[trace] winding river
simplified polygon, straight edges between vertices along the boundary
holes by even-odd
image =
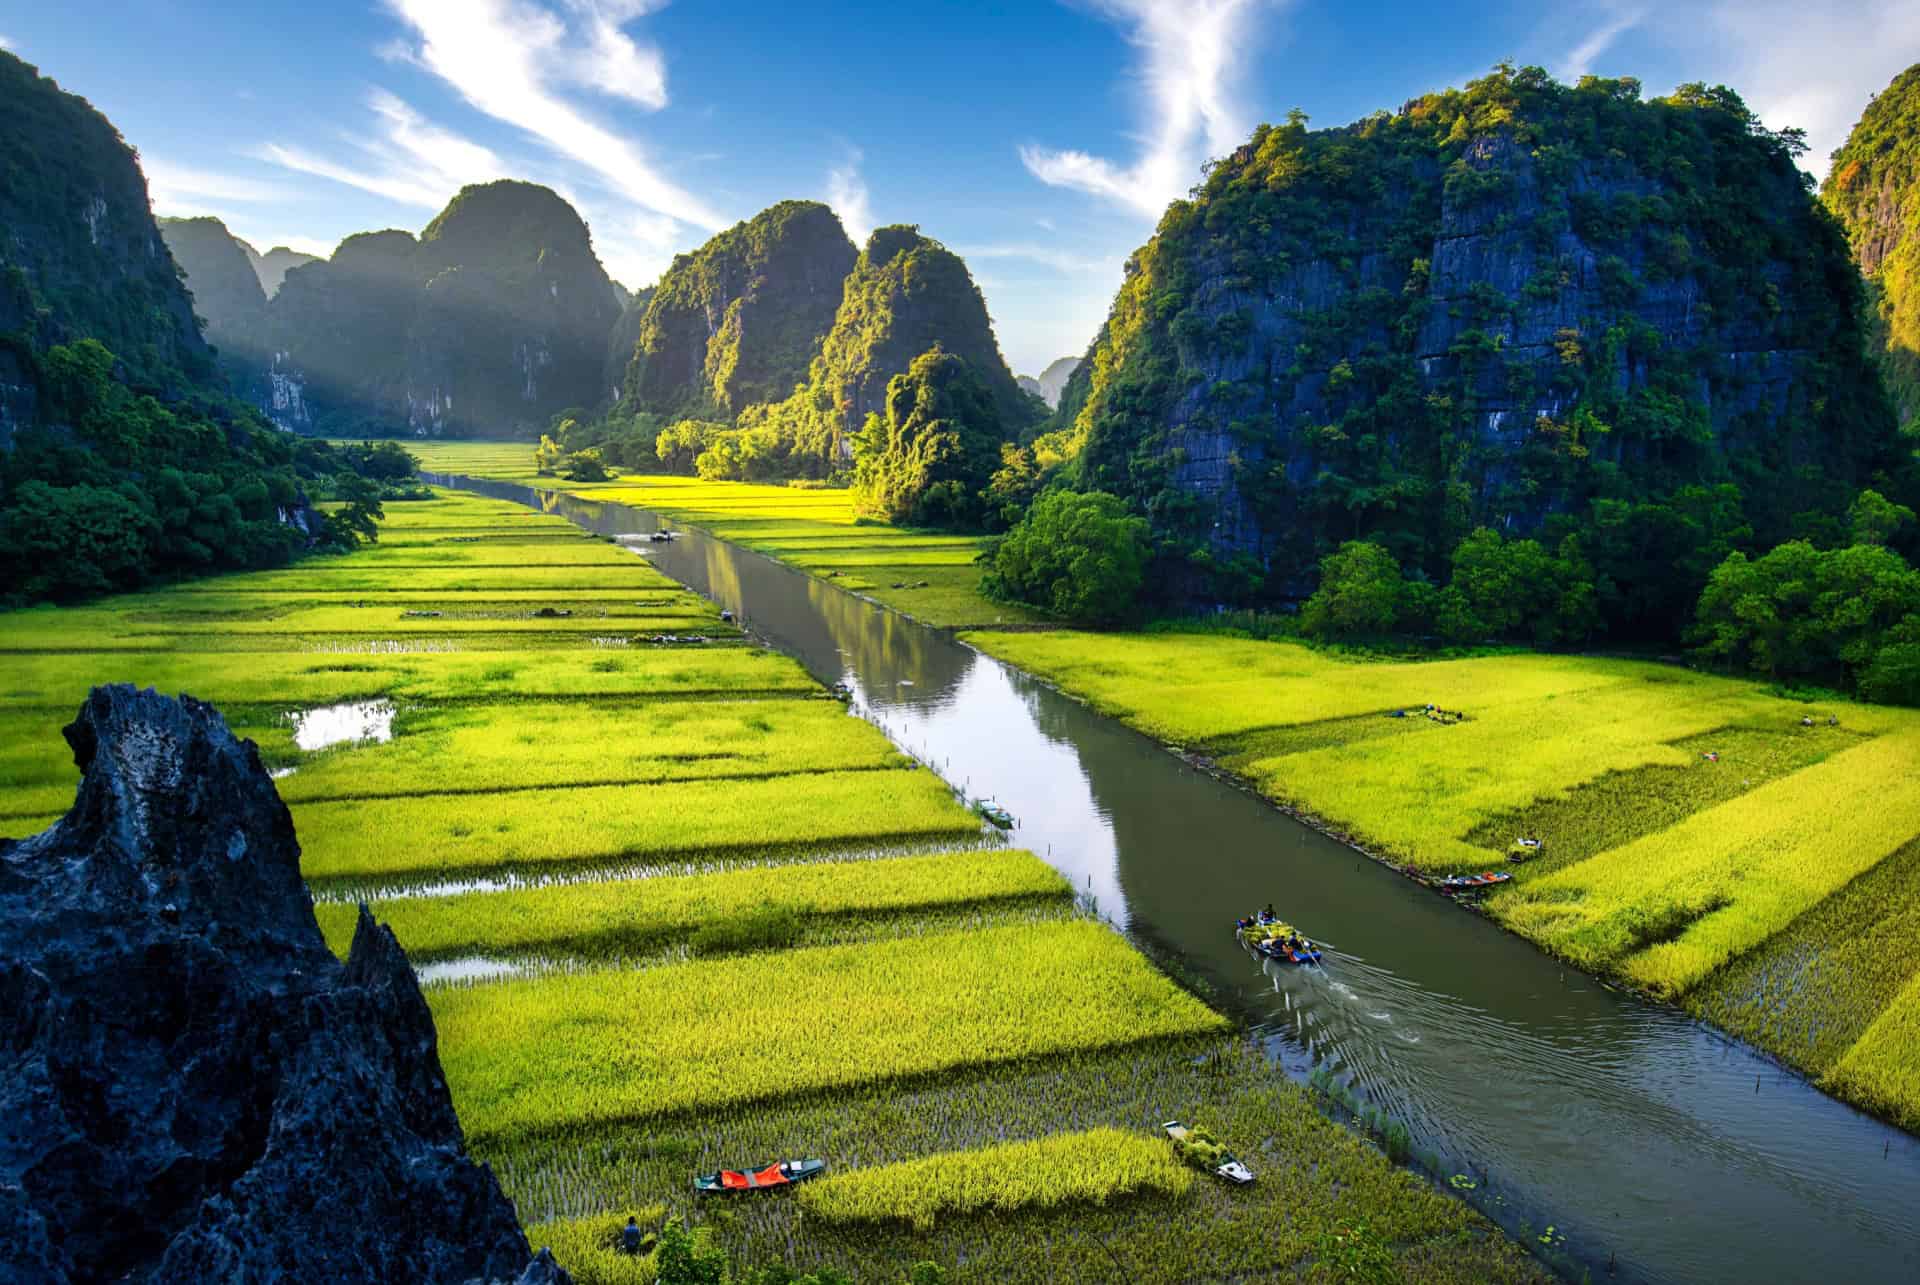
[[[1299,1078],[1318,1067],[1408,1126],[1416,1153],[1499,1223],[1547,1249],[1550,1260],[1605,1281],[1920,1281],[1920,1142],[1818,1092],[1803,1079],[1678,1012],[1618,993],[1180,759],[1137,733],[941,632],[740,547],[691,531],[670,544],[632,543],[665,573],[732,609],[756,637],[801,661],[821,682],[849,684],[857,709],[955,785],[998,801],[1020,819],[1014,842],[1048,858],[1110,917],[1247,1022],[1281,1068]],[[1254,959],[1231,936],[1232,917],[1271,900],[1330,948],[1323,968],[1286,969]],[[427,474],[429,481],[544,507],[604,536],[642,536],[661,525],[645,511],[512,485]]]

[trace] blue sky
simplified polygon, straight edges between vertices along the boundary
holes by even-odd
[[[678,252],[783,197],[830,199],[857,238],[875,224],[912,221],[965,256],[986,294],[1010,363],[1022,373],[1083,349],[1104,315],[1127,254],[1149,236],[1158,211],[1258,123],[1300,106],[1320,125],[1336,125],[1481,73],[1502,57],[1574,74],[1638,75],[1653,94],[1694,78],[1733,85],[1771,124],[1807,127],[1818,171],[1873,92],[1920,57],[1920,0],[1497,0],[1118,0],[844,3],[749,0],[259,0],[68,0],[57,7],[0,0],[0,43],[96,103],[141,151],[161,214],[215,213],[260,249],[284,243],[321,254],[350,232],[390,226],[418,230],[462,183],[509,175],[552,184],[582,209],[609,270],[629,287],[648,284]]]

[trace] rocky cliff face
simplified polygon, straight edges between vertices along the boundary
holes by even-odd
[[[247,257],[266,298],[271,299],[277,292],[287,272],[293,268],[320,261],[320,257],[291,249],[285,246],[274,246],[263,255],[246,241],[235,238],[236,243]]]
[[[858,254],[831,208],[816,202],[788,200],[716,236],[692,255],[680,256],[658,284],[643,315],[624,385],[624,400],[630,407],[669,418],[730,419],[750,403],[780,401],[802,380],[841,303],[843,284]]]
[[[1738,484],[1759,538],[1780,538],[1800,511],[1841,506],[1887,452],[1891,423],[1876,382],[1860,360],[1860,292],[1832,226],[1807,198],[1787,141],[1766,134],[1732,94],[1689,87],[1668,100],[1641,102],[1637,82],[1590,80],[1568,89],[1534,70],[1501,73],[1343,129],[1310,133],[1300,119],[1262,130],[1211,172],[1193,201],[1176,203],[1131,265],[1113,312],[1061,407],[1085,483],[1127,495],[1162,526],[1281,581],[1298,577],[1339,540],[1366,536],[1435,571],[1474,524],[1533,535],[1557,518],[1577,529],[1601,502],[1658,499],[1690,485]]]
[[[229,356],[258,354],[268,299],[246,249],[217,218],[160,218],[159,228],[191,291],[195,313],[205,320],[205,337]]]
[[[1872,307],[1870,344],[1882,361],[1883,371],[1904,423],[1920,422],[1920,64],[1906,70],[1873,100],[1843,147],[1835,155],[1821,197],[1843,224],[1868,285]]]
[[[1004,429],[1014,434],[1036,419],[1035,404],[1019,389],[1000,352],[982,296],[961,258],[913,227],[902,225],[876,229],[845,281],[840,305],[803,384],[784,403],[749,408],[739,419],[743,428],[766,424],[794,443],[794,454],[829,466],[851,459],[851,440],[869,416],[883,410],[889,380],[908,371],[915,359],[937,347],[964,362],[985,386]]]
[[[505,181],[465,188],[416,240],[406,233],[389,231],[347,238],[331,259],[292,269],[268,308],[273,351],[262,401],[282,425],[339,433],[402,429],[422,435],[526,433],[543,427],[557,410],[602,402],[606,343],[620,312],[619,296],[592,251],[588,229],[569,205],[547,188]]]
[[[195,322],[192,304],[150,210],[146,185],[134,154],[108,119],[21,60],[0,50],[0,234],[0,435],[32,420],[35,411],[26,355],[79,337],[97,338],[119,357],[128,383],[168,397],[182,393],[212,374],[212,356]]]
[[[1022,390],[1044,401],[1050,410],[1057,410],[1067,382],[1080,364],[1080,359],[1075,357],[1062,357],[1051,362],[1039,376],[1018,376],[1018,382]]]
[[[432,1020],[401,949],[365,912],[344,967],[326,950],[300,877],[294,829],[250,742],[236,742],[212,707],[124,687],[96,688],[66,733],[84,777],[71,812],[46,832],[24,841],[0,841],[0,1147],[0,1279],[46,1282],[468,1281],[510,1279],[528,1265],[528,1246],[492,1173],[468,1159],[437,1058]]]

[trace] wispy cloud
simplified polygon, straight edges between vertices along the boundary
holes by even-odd
[[[1824,177],[1831,153],[1841,145],[1871,98],[1920,55],[1920,5],[1910,0],[1711,0],[1700,13],[1664,13],[1663,35],[1676,47],[1693,50],[1704,79],[1724,81],[1740,92],[1754,111],[1773,129],[1795,126],[1807,130],[1809,151],[1802,165]]]
[[[14,46],[12,40],[4,34],[0,34],[0,50],[11,50]]]
[[[1200,176],[1200,166],[1207,158],[1224,154],[1243,141],[1249,129],[1233,90],[1256,17],[1274,0],[1089,0],[1088,8],[1128,27],[1127,40],[1142,54],[1139,75],[1145,121],[1139,156],[1128,166],[1078,150],[1056,150],[1035,145],[1020,147],[1021,160],[1030,172],[1046,184],[1088,192],[1157,218],[1168,202],[1183,195]]]
[[[375,119],[369,132],[351,140],[349,159],[320,155],[306,148],[273,142],[259,148],[256,155],[284,168],[350,186],[408,206],[434,210],[441,208],[461,186],[505,176],[506,168],[492,150],[431,123],[398,97],[384,90],[374,90],[367,101]]]
[[[283,233],[266,234],[228,222],[228,227],[231,234],[254,247],[257,252],[264,254],[274,248],[281,247],[323,258],[329,258],[335,248],[334,243],[304,235]]]
[[[827,176],[825,199],[839,217],[849,236],[858,244],[864,244],[873,230],[874,220],[871,210],[869,189],[861,173],[862,151],[850,147],[842,163],[831,168]]]
[[[1109,274],[1117,278],[1122,262],[1114,258],[1077,254],[1040,244],[1026,243],[994,243],[969,245],[954,251],[970,262],[980,261],[1017,260],[1042,266],[1063,275]]]
[[[1571,82],[1591,73],[1595,62],[1608,51],[1622,35],[1639,26],[1647,16],[1648,11],[1644,6],[1609,4],[1603,6],[1606,12],[1599,25],[1594,28],[1570,50],[1555,70],[1560,79]]]
[[[405,46],[406,58],[450,84],[475,109],[527,132],[557,153],[591,170],[601,182],[647,210],[708,230],[717,230],[727,222],[702,200],[658,172],[638,144],[600,124],[562,94],[565,87],[581,88],[657,110],[668,102],[664,63],[657,49],[637,43],[622,32],[620,25],[657,6],[626,0],[603,3],[568,0],[565,12],[520,0],[386,0],[392,11],[411,29],[414,39]]]
[[[162,214],[193,212],[210,202],[252,204],[280,202],[291,196],[285,187],[245,177],[179,165],[151,155],[141,157],[141,167],[146,177],[152,202],[156,211]]]

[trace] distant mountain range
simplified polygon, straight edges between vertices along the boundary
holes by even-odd
[[[1023,391],[1040,398],[1053,410],[1057,410],[1063,392],[1069,378],[1080,364],[1080,359],[1075,357],[1061,357],[1050,363],[1039,377],[1023,375],[1018,377],[1018,382]]]

